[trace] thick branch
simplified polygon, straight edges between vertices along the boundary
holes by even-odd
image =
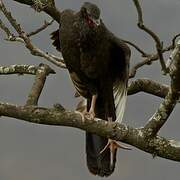
[[[132,145],[144,151],[166,158],[178,161],[180,161],[180,142],[174,141],[169,141],[156,135],[157,133],[167,120],[175,105],[179,96],[180,84],[179,80],[180,74],[180,60],[179,62],[180,53],[175,54],[175,58],[170,66],[170,74],[172,79],[171,88],[168,88],[168,93],[165,98],[165,99],[156,112],[144,128],[139,129],[131,128],[125,125],[114,122],[111,123],[103,120],[95,119],[94,121],[86,119],[84,122],[78,112],[70,112],[62,110],[56,108],[48,109],[40,107],[32,106],[37,104],[39,96],[43,87],[46,77],[46,72],[45,74],[41,72],[37,71],[36,75],[36,80],[34,84],[31,92],[26,106],[17,106],[8,104],[0,103],[0,114],[4,116],[12,117],[27,121],[29,122],[42,124],[51,125],[67,126],[79,128],[111,139],[120,140],[124,142]],[[43,52],[34,46],[30,40],[27,34],[23,31],[21,27],[7,10],[1,0],[0,1],[0,9],[18,33],[20,37],[23,41],[32,54],[40,56],[45,58],[52,62],[57,64],[56,60],[51,56]],[[158,36],[152,31],[146,27],[143,23],[142,11],[138,0],[133,0],[136,6],[138,13],[138,26],[152,37],[156,43],[157,55],[157,60],[159,57],[163,71],[167,72],[166,66],[164,62],[163,53],[163,46]],[[54,19],[59,23],[60,17],[60,12],[56,8],[53,0],[45,1],[47,0],[13,0],[15,1],[26,4],[43,11],[50,15]],[[140,48],[139,50],[142,54],[147,55]],[[7,34],[6,30],[1,27]],[[134,48],[138,50],[138,46]],[[158,88],[162,88],[159,86],[156,84]],[[147,65],[150,62],[146,62]],[[139,67],[143,65],[137,66]],[[178,51],[180,52],[179,48]]]
[[[148,79],[138,79],[136,80],[131,82],[131,83],[128,88],[128,95],[133,95],[140,92],[145,92],[162,98],[166,98],[164,97],[168,94],[169,88],[169,86],[164,84],[161,84],[155,81]]]
[[[172,93],[170,90],[169,92],[165,99],[161,104],[155,114],[151,117],[149,121],[146,125],[145,128],[149,134],[151,136],[152,136],[156,135],[161,128],[165,123],[169,117],[175,106],[177,102],[178,98],[178,97],[177,93]]]
[[[180,161],[180,142],[177,141],[167,140],[158,136],[151,138],[146,136],[145,130],[141,128],[139,129],[132,128],[128,126],[114,122],[109,122],[102,120],[98,119],[90,120],[86,119],[83,122],[81,115],[76,112],[66,111],[62,109],[62,110],[55,108],[49,109],[40,107],[32,106],[19,106],[2,103],[0,103],[0,113],[1,115],[15,118],[27,121],[33,123],[43,124],[48,125],[65,126],[78,128],[92,133],[95,133],[101,136],[124,142],[134,146],[144,151],[158,156],[176,161]]]
[[[161,104],[157,111],[149,121],[145,127],[147,129],[151,132],[151,135],[155,135],[166,122],[168,118],[175,106],[179,98],[180,92],[180,41],[176,44],[175,53],[172,57],[173,57],[172,62],[169,68],[170,69],[171,81],[171,87],[165,99]]]
[[[38,104],[38,100],[39,98],[45,83],[46,79],[46,78],[49,74],[50,73],[55,73],[48,65],[40,64],[38,70],[36,71],[36,75],[35,80],[29,95],[27,100],[26,105],[36,105]]]

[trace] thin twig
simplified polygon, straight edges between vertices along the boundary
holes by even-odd
[[[41,10],[48,14],[50,16],[59,23],[60,22],[61,12],[60,13],[59,9],[57,9],[54,2],[52,1],[54,0],[48,0],[47,3],[47,5],[42,7],[44,8],[41,9]],[[34,4],[34,0],[12,0],[18,2],[22,4],[27,4],[25,5],[33,6]],[[38,0],[40,3],[44,4],[45,0]]]
[[[16,20],[6,8],[2,0],[0,0],[0,9],[8,20],[13,27],[17,32],[19,34],[19,38],[23,40],[27,48],[33,55],[42,57],[59,67],[65,68],[65,64],[61,62],[64,60],[62,60],[58,61],[51,56],[49,56],[49,54],[44,52],[32,44],[31,40],[30,39],[27,35],[22,29],[20,25],[21,24],[18,24]]]
[[[12,35],[12,33],[10,31],[2,21],[0,18],[0,28],[5,32],[8,37]]]
[[[44,22],[44,23],[41,27],[34,31],[27,34],[28,38],[29,37],[33,36],[44,30],[49,26],[53,24],[52,23],[55,21],[53,20],[49,21],[51,22],[45,21]]]
[[[158,59],[158,55],[156,54],[154,55],[149,55],[149,57],[148,57],[144,60],[136,64],[132,67],[130,71],[129,78],[131,78],[135,77],[136,73],[138,69],[145,65],[150,65],[153,61],[157,61]]]
[[[163,55],[163,45],[158,36],[151,30],[146,26],[144,24],[143,20],[143,16],[142,9],[138,0],[133,0],[134,3],[136,7],[138,14],[138,27],[143,30],[147,33],[152,37],[156,44],[156,47],[159,58],[161,65],[163,73],[166,74],[168,73],[168,68],[167,70]]]
[[[135,44],[129,41],[125,40],[123,40],[124,42],[132,46],[133,47],[142,54],[142,57],[146,57],[149,56],[147,53]]]
[[[132,67],[130,71],[129,78],[131,78],[135,77],[136,73],[138,69],[145,65],[151,65],[153,62],[158,60],[159,58],[158,54],[152,54],[150,55],[149,55],[142,61],[136,64]],[[173,49],[173,46],[171,45],[169,46],[168,46],[162,50],[162,53],[164,53]]]

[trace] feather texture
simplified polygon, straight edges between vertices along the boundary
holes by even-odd
[[[115,87],[114,85],[113,92],[114,96],[114,100],[116,112],[116,121],[120,123],[122,122],[124,113],[125,111],[126,104],[127,98],[127,87],[126,83],[125,83],[121,81],[117,84],[116,85]]]
[[[64,10],[61,14],[61,24],[59,29],[50,35],[54,45],[59,51],[61,51],[72,81],[76,89],[77,93],[87,99],[87,111],[91,109],[92,96],[97,95],[96,103],[94,109],[95,117],[108,121],[112,118],[112,121],[117,121],[121,123],[124,113],[127,95],[127,86],[129,65],[130,51],[129,47],[121,40],[115,36],[107,29],[102,20],[98,21],[101,23],[96,27],[89,18],[99,18],[100,14],[100,10],[95,4],[89,3],[84,3],[79,12],[75,12],[71,10]],[[87,165],[89,169],[93,174],[101,176],[108,176],[112,174],[115,168],[116,160],[116,156],[117,148],[112,154],[109,148],[102,153],[100,153],[106,145],[109,139],[90,133],[86,132],[86,153]],[[80,108],[80,106],[84,106],[84,103],[80,103],[78,107],[83,112],[84,107]],[[87,16],[89,12],[91,16]]]

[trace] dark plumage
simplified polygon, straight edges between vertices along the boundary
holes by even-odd
[[[59,29],[51,33],[51,38],[53,41],[52,45],[53,43],[53,47],[54,45],[58,51],[61,51],[60,43],[59,34]]]
[[[60,29],[52,33],[53,45],[55,45],[57,49],[61,51],[68,70],[69,70],[70,76],[78,93],[87,99],[87,110],[92,116],[95,112],[95,116],[102,119],[115,121],[117,118],[117,121],[121,122],[127,94],[128,69],[129,65],[130,51],[128,47],[124,42],[113,35],[105,26],[100,18],[100,11],[98,7],[91,3],[84,3],[80,11],[76,13],[71,10],[66,10],[62,12],[60,22]],[[116,153],[117,149],[111,151],[107,148],[101,153],[100,153],[106,145],[108,141],[108,139],[86,132],[86,142],[87,164],[90,171],[94,174],[101,176],[108,176],[114,171],[116,159]],[[118,114],[116,113],[118,108]]]

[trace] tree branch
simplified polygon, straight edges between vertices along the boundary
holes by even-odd
[[[156,44],[157,54],[158,52],[158,57],[159,57],[162,69],[162,70],[164,73],[164,74],[168,73],[168,70],[167,70],[163,55],[163,45],[158,36],[151,30],[146,26],[144,24],[143,19],[143,15],[142,10],[140,4],[138,0],[133,0],[134,3],[136,7],[138,14],[138,27],[143,30],[147,33],[152,37]]]
[[[172,46],[174,49],[176,44],[176,40],[180,35],[180,33],[176,34],[173,38],[172,42]]]
[[[161,104],[156,112],[150,119],[146,125],[145,128],[151,137],[157,134],[158,132],[168,119],[176,104],[179,97],[177,93],[173,93],[170,91]]]
[[[159,55],[157,54],[150,54],[148,55],[148,54],[146,55],[144,60],[136,64],[131,68],[129,76],[131,78],[135,77],[136,73],[138,69],[145,65],[151,65],[152,63],[153,62],[158,60],[159,59]],[[162,50],[162,53],[164,53],[173,49],[173,45],[169,45],[171,46],[168,46]],[[168,66],[168,62],[166,66],[167,68]]]
[[[44,5],[44,8],[42,9],[41,10],[48,14],[50,16],[59,23],[60,22],[60,18],[61,14],[59,10],[56,8],[55,3],[52,3],[52,0],[47,0],[49,1],[45,0],[37,0]],[[19,2],[19,3],[28,5],[32,7],[33,7],[33,4],[34,6],[36,0],[12,0],[18,2]]]
[[[4,75],[17,74],[30,74],[35,75],[38,69],[38,67],[33,65],[11,65],[7,66],[0,66],[0,75]]]
[[[133,95],[140,92],[144,92],[163,98],[165,98],[168,93],[169,89],[170,89],[168,85],[158,83],[158,82],[148,79],[138,79],[136,80],[131,82],[131,83],[128,88],[128,95]]]
[[[155,135],[166,122],[168,118],[175,106],[179,98],[180,92],[180,41],[179,41],[176,46],[175,51],[176,52],[173,56],[172,62],[169,68],[170,69],[171,81],[171,86],[167,96],[166,96],[164,101],[161,104],[157,111],[152,117],[146,125],[145,128],[146,129],[150,132],[150,135]]]
[[[66,68],[65,64],[63,63],[63,59],[60,59],[58,60],[52,57],[54,56],[44,52],[32,44],[31,40],[30,39],[27,34],[23,31],[20,25],[21,24],[18,24],[16,20],[6,8],[2,0],[0,0],[0,11],[2,11],[5,16],[12,26],[17,32],[19,34],[18,41],[25,43],[25,44],[27,48],[33,55],[42,57],[52,63],[59,67],[64,68]],[[17,40],[17,38],[15,37],[10,37],[14,40]]]
[[[6,104],[1,102],[0,105],[0,113],[2,116],[6,116],[15,118],[19,119],[33,123],[49,125],[62,126],[73,127],[81,129],[89,132],[98,134],[98,135],[127,143],[136,147],[144,151],[158,156],[176,161],[180,161],[180,142],[176,141],[168,140],[164,138],[157,136],[151,138],[146,136],[146,131],[142,128],[132,128],[123,124],[120,124],[116,122],[109,122],[99,119],[95,118],[93,121],[86,119],[83,122],[81,115],[76,112],[62,110],[55,108],[49,109],[41,107],[33,106],[19,106],[10,104]]]
[[[10,31],[2,21],[0,18],[0,28],[5,32],[8,37],[11,36],[11,32]]]
[[[34,36],[35,35],[47,28],[48,26],[53,25],[51,24],[55,21],[53,20],[49,21],[51,22],[44,21],[44,23],[41,27],[34,31],[27,34],[28,37]]]
[[[146,57],[148,58],[144,58],[146,59],[136,64],[132,67],[130,71],[129,78],[131,78],[135,77],[136,73],[138,69],[145,65],[151,65],[153,61],[159,60],[158,59],[158,55],[157,54],[153,55],[150,55]]]
[[[54,73],[56,72],[49,67],[49,66],[44,64],[40,64],[38,70],[36,71],[36,75],[34,83],[28,97],[26,104],[27,106],[30,105],[36,105],[38,104],[38,100],[39,98],[45,83],[46,79],[46,77],[51,73],[55,74]]]
[[[160,129],[165,123],[176,104],[178,97],[179,99],[180,83],[180,50],[179,46],[176,46],[177,50],[169,67],[172,81],[171,82],[171,87],[165,86],[149,80],[138,80],[131,84],[129,88],[129,94],[136,92],[141,88],[139,84],[144,85],[141,89],[149,93],[153,93],[159,96],[165,97],[164,101],[161,104],[157,111],[149,121],[144,128],[134,128],[115,122],[109,122],[95,118],[94,121],[87,119],[83,120],[79,112],[66,111],[60,104],[60,106],[48,109],[48,108],[33,106],[37,105],[39,97],[45,82],[47,74],[50,72],[43,65],[43,72],[40,66],[36,71],[36,79],[25,106],[19,106],[10,104],[0,103],[0,115],[20,119],[28,122],[40,124],[73,127],[77,128],[109,138],[127,143],[149,153],[165,158],[177,161],[180,161],[180,141],[168,140],[156,135]],[[151,57],[138,47],[136,45],[132,44],[143,56],[149,57],[148,61],[142,63],[135,67],[135,71],[143,65],[155,60],[160,59],[162,70],[166,72],[168,71],[164,62],[163,53],[163,46],[158,36],[143,24],[143,20],[142,11],[138,0],[133,0],[136,6],[138,13],[138,26],[152,37],[156,43],[157,55],[156,54]],[[7,10],[1,0],[0,1],[0,9],[14,28],[18,33],[20,38],[33,55],[41,56],[53,63],[60,66],[65,67],[58,60],[51,55],[45,53],[33,45],[27,34],[23,31],[21,27]],[[54,0],[13,0],[21,3],[29,5],[37,10],[43,11],[50,15],[54,19],[58,22],[60,21],[60,13],[55,6]],[[8,36],[11,36],[10,31],[8,32],[6,28],[4,28],[3,23],[0,23],[2,28]],[[3,68],[1,72],[7,72]],[[158,92],[159,89],[164,92]]]
[[[138,52],[142,54],[142,57],[147,57],[150,55],[148,54],[143,50],[135,44],[129,41],[125,40],[123,40],[124,42],[130,45],[135,48]]]

